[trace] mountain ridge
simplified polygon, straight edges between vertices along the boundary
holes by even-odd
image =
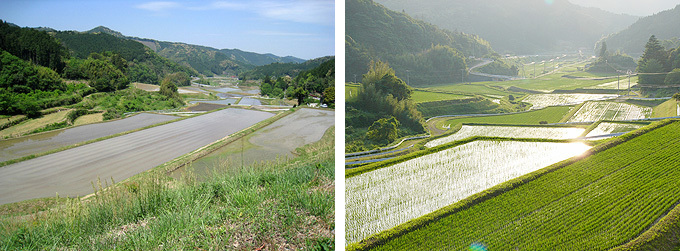
[[[634,54],[641,54],[647,41],[651,35],[655,35],[660,40],[667,40],[680,38],[680,3],[674,8],[659,12],[649,16],[643,17],[623,30],[608,35],[600,40],[597,44],[598,49],[602,41],[606,42],[609,50],[612,51],[621,50],[627,53]],[[671,47],[676,47],[679,45],[671,45]]]

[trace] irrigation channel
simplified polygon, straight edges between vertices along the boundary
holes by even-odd
[[[330,127],[334,125],[335,111],[303,108],[274,122],[255,132],[231,143],[193,162],[188,166],[171,172],[172,177],[178,178],[190,171],[200,179],[209,176],[215,170],[252,165],[261,162],[280,160],[293,157],[296,149],[305,145],[318,141]]]
[[[174,116],[145,113],[141,113],[124,119],[108,122],[84,125],[72,128],[52,131],[33,135],[10,139],[0,140],[0,162],[2,162],[48,151],[82,142],[112,135],[176,119],[179,118]]]
[[[93,193],[92,182],[98,179],[118,182],[159,165],[232,134],[273,116],[273,113],[235,108],[230,108],[143,130],[36,158],[0,168],[0,204],[15,202],[35,198],[59,196],[77,196]]]

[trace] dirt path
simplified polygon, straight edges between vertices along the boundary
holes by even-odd
[[[0,204],[15,202],[33,198],[52,197],[57,193],[61,196],[85,195],[93,192],[91,182],[96,181],[98,177],[105,180],[113,179],[118,182],[178,157],[275,115],[265,112],[232,108],[140,131],[33,159],[0,168]]]

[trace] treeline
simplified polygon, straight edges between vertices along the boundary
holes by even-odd
[[[629,70],[633,71],[637,67],[637,63],[635,61],[631,56],[625,54],[618,50],[613,54],[609,52],[606,41],[602,41],[599,45],[599,49],[598,56],[597,60],[590,65],[585,71],[592,72],[626,72]]]
[[[80,59],[87,59],[93,53],[101,54],[109,52],[119,55],[126,62],[128,70],[124,72],[127,78],[132,82],[138,82],[159,85],[165,75],[177,72],[183,72],[190,76],[197,76],[198,72],[191,67],[183,66],[173,61],[160,56],[139,42],[116,37],[112,35],[104,33],[91,34],[72,31],[57,32],[55,35],[71,53],[73,57]]]
[[[492,53],[492,54],[484,56],[484,58],[490,58],[494,60],[493,62],[475,69],[482,73],[498,75],[517,76],[519,73],[519,69],[517,65],[511,64],[502,59],[500,55],[496,53]]]
[[[64,66],[64,58],[68,57],[67,51],[56,41],[48,34],[34,29],[24,29],[4,21],[0,19],[0,49],[4,50],[22,59],[41,66],[47,67],[57,72],[61,72]]]
[[[142,45],[136,42],[129,43],[107,34],[80,34],[69,32],[44,31],[28,28],[21,28],[2,21],[0,25],[0,97],[0,114],[5,115],[24,114],[31,118],[41,116],[41,110],[52,107],[73,105],[82,102],[85,97],[95,92],[119,93],[111,96],[122,102],[115,108],[104,108],[113,110],[104,117],[110,118],[121,116],[123,112],[137,111],[148,108],[175,108],[183,103],[177,92],[177,85],[188,85],[190,81],[190,74],[197,74],[194,70],[160,57]],[[144,94],[137,92],[121,92],[127,89],[131,81],[162,84],[162,92],[158,94]],[[67,50],[51,33],[67,41],[64,45],[70,45]],[[74,83],[65,83],[63,79],[75,80]]]
[[[416,108],[415,104],[411,98],[412,89],[402,80],[395,76],[394,70],[386,63],[379,61],[372,63],[367,73],[362,76],[361,86],[356,98],[346,103],[346,130],[346,152],[353,152],[366,150],[386,145],[396,140],[397,138],[424,132],[423,119],[421,114]]]
[[[349,81],[353,81],[367,71],[371,60],[387,61],[395,71],[396,76],[407,81],[409,85],[418,86],[436,83],[460,81],[462,75],[466,74],[467,64],[465,57],[475,55],[485,55],[493,52],[488,42],[474,35],[444,30],[425,22],[414,19],[404,13],[391,11],[381,5],[369,0],[347,0],[346,5],[346,27],[347,33],[345,37],[346,71],[346,76]]]
[[[81,101],[83,97],[94,92],[94,89],[83,84],[75,85],[66,85],[55,71],[49,68],[30,63],[15,56],[4,50],[0,50],[0,114],[9,115],[24,114],[32,118],[41,116],[40,110],[56,106],[73,104]]]
[[[669,50],[664,49],[654,35],[652,35],[645,46],[644,53],[639,61],[637,70],[639,75],[638,83],[642,85],[660,86],[667,85],[680,85],[680,47]]]
[[[315,97],[319,98],[321,103],[326,104],[330,107],[334,107],[335,95],[335,91],[334,86],[335,82],[335,62],[334,57],[330,57],[330,59],[322,63],[316,67],[298,74],[293,78],[287,75],[273,78],[268,75],[264,77],[260,86],[261,95],[265,95],[270,97],[283,98],[293,98],[298,100],[298,105],[315,102],[311,97]]]
[[[292,62],[286,63],[280,63],[278,62],[260,66],[255,67],[251,70],[243,72],[238,75],[239,79],[245,80],[252,79],[262,79],[266,76],[274,77],[275,78],[279,77],[288,76],[294,77],[300,74],[301,72],[310,70],[319,66],[325,62],[330,60],[334,60],[334,56],[327,56],[323,57],[309,60],[302,63],[296,63]]]

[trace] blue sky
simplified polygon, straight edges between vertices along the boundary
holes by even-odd
[[[0,19],[25,27],[49,27],[59,30],[70,30],[85,31],[101,25],[120,32],[125,35],[167,41],[202,45],[220,49],[238,49],[260,53],[272,53],[279,56],[293,56],[305,59],[310,59],[334,54],[334,0],[274,0],[190,1],[91,1],[3,0],[0,4]]]

